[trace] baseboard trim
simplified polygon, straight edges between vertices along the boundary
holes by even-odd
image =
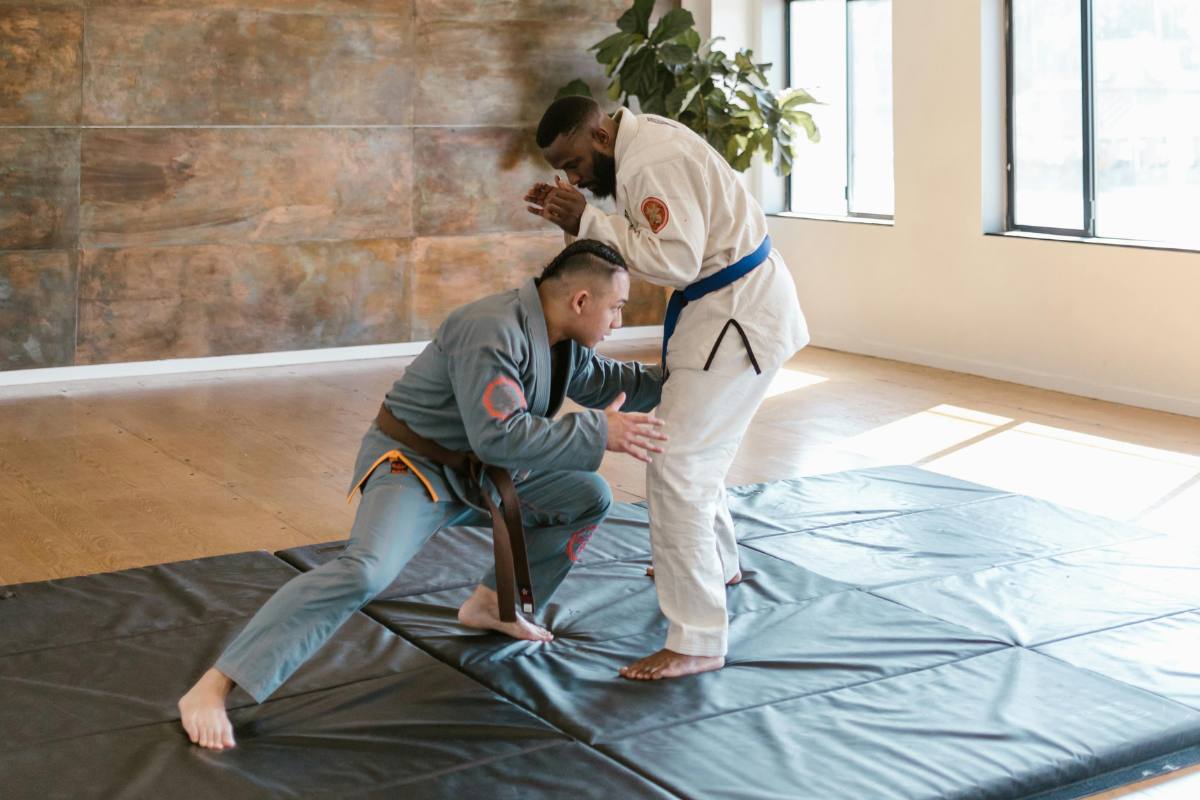
[[[334,362],[416,356],[429,341],[411,342],[209,357],[33,369],[0,372],[0,387],[88,380],[135,377]],[[607,341],[661,338],[662,326],[636,326],[617,329]]]
[[[1125,386],[1098,383],[1084,379],[1046,373],[1010,365],[964,358],[934,351],[903,347],[845,336],[824,334],[814,335],[812,345],[839,351],[884,358],[954,371],[1046,389],[1068,393],[1074,395],[1155,410],[1200,417],[1200,400],[1150,392]]]

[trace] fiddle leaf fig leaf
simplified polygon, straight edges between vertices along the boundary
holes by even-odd
[[[659,51],[663,63],[670,65],[683,65],[689,63],[693,56],[693,52],[686,45],[670,43],[662,46]]]
[[[698,84],[689,87],[687,84],[680,84],[668,95],[666,103],[668,115],[677,118],[680,113],[689,108],[698,93],[702,87]]]
[[[660,18],[650,38],[651,43],[660,43],[678,36],[694,26],[694,18],[691,12],[685,9],[676,9],[669,12]]]
[[[634,0],[633,6],[624,13],[617,21],[617,25],[620,30],[630,33],[637,33],[645,36],[649,36],[649,19],[654,6],[654,0]]]
[[[676,37],[674,41],[686,46],[695,54],[700,50],[701,42],[699,34],[693,27]]]
[[[631,46],[641,39],[640,35],[624,32],[620,32],[608,37],[591,48],[597,50],[596,59],[601,64],[609,64],[620,59]]]
[[[785,112],[806,104],[822,104],[806,91],[802,89],[790,89],[781,107]]]
[[[651,47],[645,47],[627,58],[619,73],[622,85],[628,94],[639,96],[653,92],[656,79],[656,53]]]

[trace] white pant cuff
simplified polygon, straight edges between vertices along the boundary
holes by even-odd
[[[685,655],[703,657],[717,657],[724,656],[727,652],[727,631],[718,632],[688,633],[672,629],[668,634],[666,645],[666,649]]]

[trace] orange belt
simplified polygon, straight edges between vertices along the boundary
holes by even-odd
[[[514,584],[519,594],[521,610],[529,614],[535,613],[535,604],[518,493],[507,469],[482,463],[474,453],[451,450],[412,431],[408,425],[391,414],[386,405],[382,405],[375,421],[384,434],[407,447],[413,452],[443,466],[452,468],[478,488],[492,516],[493,542],[500,619],[507,622],[515,622],[517,599],[514,593]],[[385,460],[399,459],[421,480],[435,503],[439,497],[428,480],[399,450],[393,450],[380,457],[354,489],[360,488],[376,467]],[[501,505],[497,506],[483,483],[485,475],[496,488],[501,496]]]

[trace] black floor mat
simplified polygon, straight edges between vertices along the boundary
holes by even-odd
[[[634,683],[617,677],[619,667],[662,646],[666,630],[655,599],[645,507],[619,503],[539,619],[557,636],[550,644],[523,642],[460,627],[454,614],[491,558],[487,530],[457,527],[440,532],[406,571],[268,702],[257,707],[240,692],[230,701],[240,746],[214,754],[189,745],[179,727],[173,702],[271,592],[291,575],[337,557],[342,543],[299,548],[271,556],[253,553],[10,588],[16,597],[0,602],[0,723],[9,734],[0,751],[5,797],[279,796],[888,798],[1071,797],[1200,760],[1200,664],[1194,656],[1200,625],[1200,547],[1112,521],[908,467],[856,471],[729,490],[745,580],[728,591],[732,642],[725,670],[676,681]]]
[[[13,597],[0,603],[0,731],[0,796],[7,798],[112,798],[415,797],[516,797],[522,784],[556,775],[554,786],[583,795],[595,786],[620,797],[670,797],[652,784],[434,658],[366,616],[357,614],[269,701],[258,706],[239,689],[228,702],[238,746],[229,752],[209,752],[190,745],[179,724],[175,702],[272,592],[297,572],[283,561],[260,551],[120,572],[10,587]],[[579,765],[576,772],[557,773],[563,763]]]

